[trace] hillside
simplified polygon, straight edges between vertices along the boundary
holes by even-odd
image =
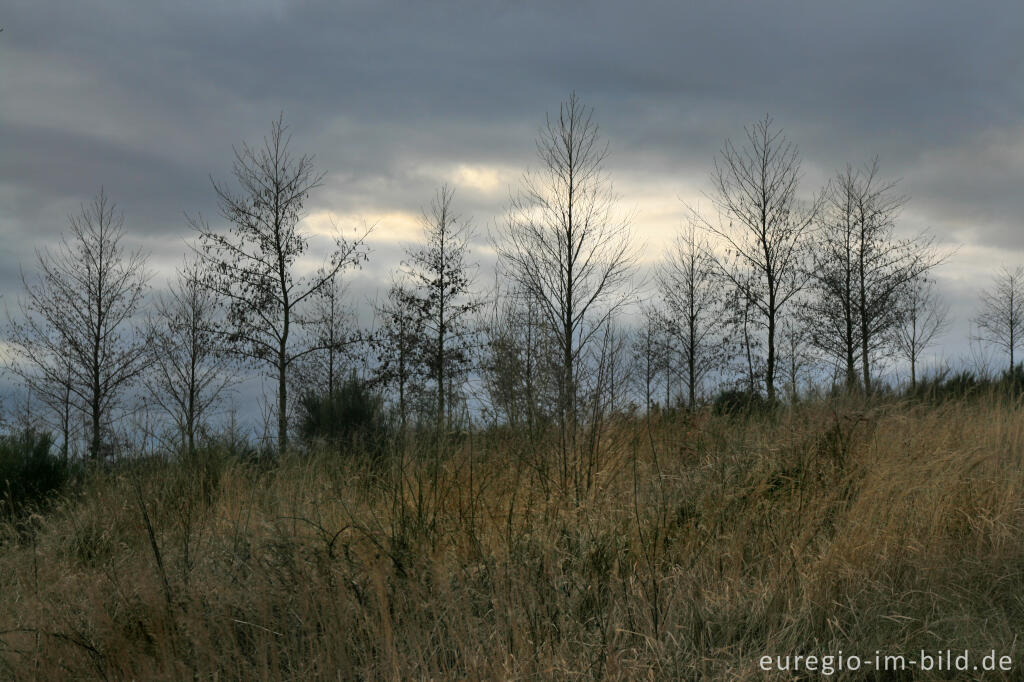
[[[0,676],[6,679],[791,679],[791,673],[761,671],[764,655],[918,655],[921,650],[970,650],[973,664],[990,651],[1013,657],[1015,679],[1024,619],[1024,408],[993,399],[933,406],[897,402],[868,408],[854,404],[810,404],[769,416],[664,416],[613,423],[579,489],[558,487],[555,460],[544,445],[509,432],[472,433],[435,458],[433,451],[394,450],[378,461],[332,454],[260,461],[209,450],[194,464],[148,461],[95,472],[44,511],[0,526]],[[930,679],[951,674],[909,670],[877,679]],[[834,679],[873,679],[867,668],[835,673]]]

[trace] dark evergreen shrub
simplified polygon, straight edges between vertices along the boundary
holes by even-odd
[[[19,513],[28,507],[43,503],[47,498],[64,487],[72,477],[73,466],[52,452],[53,439],[50,434],[29,429],[0,436],[0,512],[9,515]]]
[[[307,442],[322,441],[343,452],[361,452],[378,455],[385,447],[390,431],[382,397],[367,383],[352,375],[332,393],[324,394],[308,393],[301,399],[301,436]]]
[[[728,389],[718,394],[713,403],[713,412],[718,415],[725,415],[738,416],[764,413],[768,410],[769,404],[766,398],[760,392],[740,389]]]

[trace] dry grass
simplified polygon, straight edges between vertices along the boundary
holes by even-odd
[[[929,407],[893,406],[863,411],[811,405],[769,420],[701,417],[693,421],[618,424],[604,444],[594,485],[585,496],[562,494],[538,473],[538,451],[496,435],[474,437],[434,468],[431,458],[410,456],[403,475],[319,456],[263,467],[212,457],[196,466],[153,462],[90,479],[82,492],[19,530],[9,523],[0,530],[0,677],[15,679],[609,679],[767,679],[756,663],[763,654],[914,653],[921,649],[995,650],[1018,659],[1017,635],[1024,627],[1024,409],[994,402]]]

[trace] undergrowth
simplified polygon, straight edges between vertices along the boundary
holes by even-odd
[[[762,673],[757,663],[764,654],[915,653],[922,649],[994,650],[1018,659],[1024,616],[1024,412],[1015,402],[970,400],[930,404],[894,402],[874,407],[823,402],[746,418],[708,414],[613,422],[601,445],[600,466],[583,496],[553,487],[538,462],[557,455],[542,442],[523,443],[507,432],[475,433],[438,451],[424,446],[393,447],[386,458],[339,457],[336,451],[298,455],[267,465],[209,450],[186,462],[146,461],[87,476],[78,492],[36,515],[28,535],[11,520],[0,526],[0,677],[14,679],[693,679],[791,679],[788,673]]]

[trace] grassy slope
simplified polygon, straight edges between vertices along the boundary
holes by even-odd
[[[407,466],[403,481],[324,457],[290,460],[270,468],[210,458],[202,467],[154,463],[90,479],[79,497],[31,520],[36,532],[18,537],[12,525],[0,528],[0,667],[1,678],[220,679],[630,678],[765,679],[756,662],[765,653],[913,653],[922,648],[993,650],[1019,658],[1024,620],[1024,409],[991,402],[928,407],[892,406],[865,411],[808,406],[768,421],[701,417],[690,423],[619,424],[604,444],[597,482],[583,499],[560,494],[537,474],[538,450],[496,436],[476,437],[443,462],[436,476],[427,460]]]

